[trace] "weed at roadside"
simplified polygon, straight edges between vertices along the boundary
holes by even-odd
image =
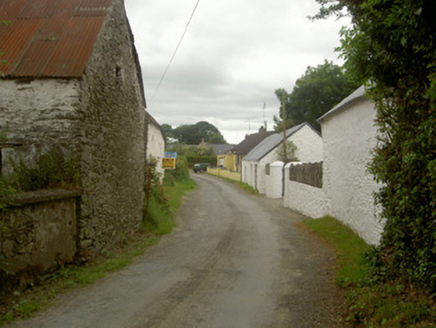
[[[374,249],[368,245],[348,228],[336,219],[329,217],[325,217],[320,219],[303,221],[303,225],[322,237],[333,246],[336,252],[339,266],[337,281],[342,287],[346,288],[346,300],[348,307],[347,321],[367,327],[436,327],[436,304],[434,296],[425,291],[405,282],[397,281],[386,283],[373,282],[370,278],[370,270],[368,262],[364,257]]]

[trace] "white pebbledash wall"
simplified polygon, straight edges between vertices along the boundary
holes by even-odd
[[[283,169],[284,163],[280,161],[277,161],[270,164],[270,174],[265,176],[266,181],[265,184],[265,193],[268,198],[282,198],[283,188],[282,178],[283,176]]]
[[[328,203],[322,188],[317,188],[310,185],[289,180],[289,171],[291,166],[302,164],[298,162],[288,163],[285,167],[285,174],[284,178],[285,184],[285,192],[283,201],[283,205],[309,217],[314,218],[320,218],[328,214]]]
[[[157,161],[156,166],[156,172],[160,174],[160,181],[162,182],[164,174],[164,170],[162,167],[162,159],[164,155],[165,143],[160,127],[159,127],[154,124],[150,123],[148,126],[147,134],[147,150],[146,157],[148,161],[151,158],[153,158]]]
[[[321,120],[324,148],[323,190],[328,201],[328,214],[340,220],[357,232],[368,244],[378,244],[382,230],[382,225],[379,219],[378,211],[374,203],[373,193],[378,190],[378,186],[373,177],[367,170],[367,166],[371,159],[370,152],[376,145],[377,130],[374,125],[375,111],[373,104],[365,97],[361,97],[347,104],[338,110],[326,116]]]
[[[323,151],[323,144],[321,136],[310,127],[306,125],[300,129],[286,139],[293,142],[297,148],[296,155],[301,162],[317,162],[322,161]],[[243,161],[242,167],[243,177],[243,181],[259,191],[260,195],[266,193],[265,183],[266,177],[266,165],[278,161],[279,157],[277,153],[277,148],[281,146],[279,145],[259,161]]]

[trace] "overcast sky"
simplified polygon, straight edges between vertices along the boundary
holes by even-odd
[[[148,112],[161,124],[168,123],[174,128],[182,124],[194,124],[200,121],[207,121],[217,127],[229,143],[240,143],[248,132],[255,133],[266,119],[269,131],[273,129],[273,116],[278,114],[280,104],[274,93],[277,88],[285,88],[288,92],[292,91],[295,81],[305,73],[307,67],[322,64],[327,59],[342,64],[334,50],[340,44],[339,30],[347,21],[343,19],[337,22],[334,18],[312,22],[306,17],[318,13],[319,5],[313,0],[204,0],[200,1],[177,53],[158,90],[157,86],[183,34],[198,0],[125,0],[126,9],[133,32],[142,70]]]

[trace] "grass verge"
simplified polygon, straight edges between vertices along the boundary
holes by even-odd
[[[334,218],[325,217],[320,219],[303,221],[303,226],[316,233],[334,247],[337,257],[338,267],[337,283],[347,290],[345,294],[348,310],[348,315],[346,320],[358,326],[369,327],[436,327],[436,307],[434,296],[407,283],[398,281],[381,283],[370,279],[371,273],[368,262],[364,260],[365,254],[369,254],[373,247],[368,245],[350,229]]]
[[[247,192],[251,194],[257,194],[259,193],[258,190],[245,183],[241,181],[234,180],[220,176],[219,176],[212,174],[208,174],[210,175],[227,181],[237,185],[239,187]]]
[[[102,258],[84,266],[68,266],[61,269],[48,278],[43,282],[29,290],[0,298],[0,327],[17,319],[24,319],[29,318],[38,311],[46,309],[51,306],[57,297],[68,290],[83,287],[92,283],[97,279],[101,278],[112,272],[117,271],[130,264],[135,257],[143,254],[146,249],[159,241],[160,236],[170,233],[175,226],[174,217],[181,203],[183,195],[187,192],[196,188],[195,182],[191,180],[186,180],[182,181],[176,181],[169,185],[165,185],[164,189],[169,205],[165,211],[165,215],[161,215],[155,218],[156,226],[147,226],[132,239],[121,248],[107,257]]]

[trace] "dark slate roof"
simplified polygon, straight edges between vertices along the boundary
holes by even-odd
[[[233,147],[235,145],[231,144],[207,144],[207,146],[212,147],[214,151],[215,154],[220,155],[229,153],[229,152]]]
[[[263,131],[249,135],[247,135],[245,139],[240,143],[232,148],[232,153],[239,155],[245,155],[247,154],[255,147],[266,138],[271,135],[277,133],[274,131]]]
[[[345,98],[338,104],[329,111],[319,118],[318,119],[317,121],[320,122],[334,113],[338,112],[342,109],[348,104],[352,102],[365,96],[365,88],[363,85],[360,87],[347,97]]]
[[[7,77],[80,77],[83,72],[92,52],[95,41],[108,12],[112,6],[112,0],[0,0],[0,20],[9,21],[8,25],[0,24],[0,47],[3,54],[2,59],[8,64],[0,64],[0,71]]]
[[[276,148],[283,140],[283,133],[275,133],[262,141],[247,154],[243,159],[247,161],[255,161],[260,160]],[[302,123],[302,124],[295,126],[291,128],[286,131],[286,139],[287,139],[298,131],[306,125],[310,127],[313,131],[319,135],[319,132],[314,129],[309,123]]]

